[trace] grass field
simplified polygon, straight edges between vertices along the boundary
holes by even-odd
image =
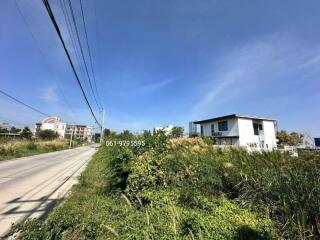
[[[17,230],[21,230],[21,239],[234,239],[319,239],[320,221],[320,156],[312,153],[301,153],[298,159],[279,152],[257,153],[248,153],[234,149],[216,149],[200,138],[188,139],[167,139],[164,135],[138,137],[126,134],[117,136],[111,140],[140,140],[146,142],[145,146],[123,146],[101,147],[82,175],[78,184],[69,198],[52,212],[46,221],[32,220],[18,226]]]
[[[1,139],[0,142],[0,161],[5,160],[22,157],[30,156],[42,153],[44,153],[61,150],[69,148],[69,141],[67,140],[61,140],[63,139],[48,141],[43,141],[37,140],[39,141],[31,140],[13,140]],[[73,146],[79,146],[79,143],[74,142]]]

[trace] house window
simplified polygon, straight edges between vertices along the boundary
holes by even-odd
[[[218,123],[218,127],[219,131],[227,131],[228,129],[228,122],[227,121],[223,121]]]
[[[214,128],[214,124],[211,124],[211,135],[214,136],[214,131],[215,133]]]
[[[255,123],[253,123],[254,135],[259,135],[259,124]]]
[[[259,124],[259,129],[260,131],[264,129],[263,128],[262,124]]]
[[[204,130],[202,125],[200,128],[201,134],[202,137],[204,134]]]

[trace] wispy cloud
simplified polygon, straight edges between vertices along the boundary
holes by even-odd
[[[56,103],[60,100],[59,99],[57,92],[57,86],[55,85],[51,85],[49,86],[43,87],[39,89],[40,93],[40,98],[44,100],[48,103]]]
[[[110,117],[111,116],[107,117],[107,127],[112,129],[114,130],[121,131],[125,129],[132,131],[141,131],[145,129],[149,129],[153,126],[151,122],[147,119],[136,119],[132,120],[120,118]]]
[[[156,81],[141,81],[138,86],[137,82],[136,85],[121,91],[121,92],[117,93],[119,94],[125,95],[130,94],[137,95],[153,93],[154,92],[162,89],[166,87],[170,84],[175,80],[178,78],[169,78],[165,79]]]
[[[275,90],[282,86],[281,79],[289,76],[293,74],[298,74],[301,68],[310,68],[320,61],[319,52],[313,49],[309,49],[301,46],[299,42],[294,39],[287,36],[278,36],[274,35],[248,42],[231,50],[225,54],[211,70],[210,79],[203,82],[199,90],[200,94],[199,100],[192,109],[191,116],[196,117],[203,116],[207,114],[211,114],[218,108],[221,103],[227,103],[229,106],[237,103],[239,100],[244,103],[246,99],[251,95],[262,91],[264,87],[274,87]]]
[[[164,87],[172,82],[173,79],[168,79],[160,81],[147,84],[140,87],[136,89],[137,92],[142,93],[146,93],[151,92]]]

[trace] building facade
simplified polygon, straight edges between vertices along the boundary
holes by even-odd
[[[277,147],[276,140],[277,122],[275,119],[271,119],[262,117],[249,116],[233,114],[229,115],[203,120],[191,122],[189,125],[190,126],[189,133],[191,135],[198,134],[193,131],[198,128],[195,128],[194,125],[200,125],[200,135],[205,136],[212,137],[217,145],[231,145],[243,147],[247,149],[267,149],[271,150]]]
[[[166,125],[168,126],[160,127],[155,127],[154,130],[155,132],[159,132],[161,131],[165,133],[165,135],[170,135],[172,133],[173,125]]]
[[[85,141],[92,141],[92,127],[86,126],[87,125],[73,124],[69,124],[62,122],[61,122],[59,117],[53,116],[55,117],[49,117],[44,119],[41,123],[37,123],[36,126],[36,134],[41,130],[50,130],[54,131],[58,134],[60,138],[70,138],[77,139]]]

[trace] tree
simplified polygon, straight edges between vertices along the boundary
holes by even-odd
[[[303,141],[303,134],[298,133],[296,132],[292,132],[291,134],[290,132],[289,141],[289,145],[294,146],[296,146],[302,143]]]
[[[98,133],[94,133],[93,140],[95,143],[99,143],[100,141],[100,135],[102,134]]]
[[[277,139],[279,140],[279,144],[283,145],[296,146],[302,143],[303,141],[303,134],[302,134],[295,132],[291,132],[289,135],[285,130],[281,130],[281,131],[277,133]]]
[[[8,133],[10,131],[6,128],[0,127],[0,133]]]
[[[13,126],[12,128],[11,126],[10,133],[18,133],[22,130],[20,129],[19,129]]]
[[[182,137],[184,132],[184,128],[183,127],[175,126],[172,128],[171,136],[175,138]]]
[[[111,134],[111,130],[107,128],[106,129],[105,127],[103,136],[106,137],[107,137]]]
[[[152,135],[150,130],[143,130],[143,134],[142,134],[144,138],[147,138],[152,136]]]
[[[28,128],[30,127],[24,127],[24,128],[21,133],[20,135],[22,138],[31,139],[33,134],[32,133],[30,129]]]
[[[59,137],[58,133],[56,133],[56,132],[52,130],[47,129],[45,130],[41,130],[38,135],[39,137],[40,138],[44,140],[51,140],[55,139]]]
[[[277,133],[276,139],[277,138],[279,142],[279,144],[284,144],[288,143],[289,139],[289,135],[288,134],[285,130],[281,130],[282,131],[278,132]]]

